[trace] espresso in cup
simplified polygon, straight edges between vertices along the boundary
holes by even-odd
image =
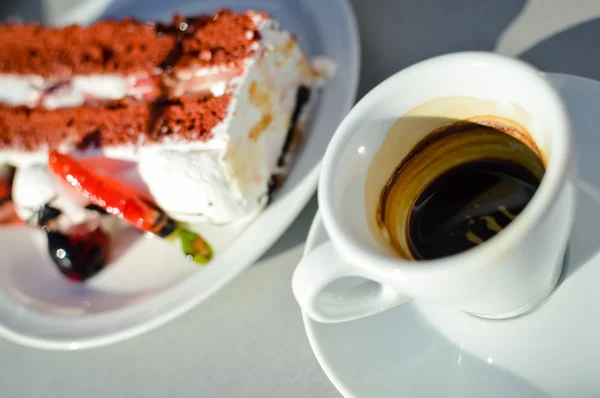
[[[514,221],[532,199],[545,173],[547,159],[527,128],[528,116],[522,108],[464,97],[442,97],[424,103],[408,111],[391,126],[381,147],[374,157],[368,171],[364,189],[370,229],[377,241],[397,257],[413,261],[438,259],[460,253],[480,245],[494,237]]]
[[[403,258],[418,260],[430,260],[459,253],[474,247],[490,239],[509,225],[525,207],[533,196],[544,174],[545,166],[539,150],[524,127],[508,119],[490,116],[481,116],[455,122],[432,131],[416,144],[397,166],[381,193],[376,217],[379,225],[397,253]]]

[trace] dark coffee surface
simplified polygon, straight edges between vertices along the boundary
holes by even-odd
[[[452,169],[439,176],[425,188],[414,203],[408,222],[408,241],[411,252],[415,259],[434,259],[462,252],[488,240],[504,228],[523,210],[534,194],[539,184],[538,178],[528,169],[516,163],[504,160],[483,159],[473,161]]]

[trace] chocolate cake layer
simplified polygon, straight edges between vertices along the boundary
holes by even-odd
[[[0,149],[25,151],[29,152],[48,148],[75,147],[79,149],[89,149],[95,147],[160,143],[175,136],[178,141],[206,141],[210,139],[212,129],[224,119],[232,96],[226,94],[218,97],[207,96],[203,97],[182,96],[178,98],[153,102],[125,100],[112,101],[100,106],[86,106],[48,110],[42,108],[14,107],[0,105]]]
[[[154,24],[127,19],[122,21],[101,21],[86,27],[75,25],[62,28],[48,27],[36,24],[9,24],[0,26],[0,73],[36,75],[57,80],[67,80],[74,75],[101,74],[129,75],[134,74],[153,75],[161,73],[164,69],[175,70],[181,68],[239,64],[252,51],[251,44],[259,38],[259,32],[249,13],[234,13],[229,10],[222,10],[212,15],[187,18],[176,15],[170,24]]]

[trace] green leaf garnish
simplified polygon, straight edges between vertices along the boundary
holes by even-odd
[[[213,258],[213,248],[200,236],[193,232],[183,228],[179,228],[174,232],[180,239],[183,252],[191,259],[196,262],[202,264],[208,263]]]

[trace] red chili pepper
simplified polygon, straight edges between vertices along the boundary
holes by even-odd
[[[206,263],[212,258],[213,252],[209,244],[198,235],[181,227],[163,211],[151,205],[129,190],[107,177],[98,175],[85,167],[71,156],[60,153],[52,150],[49,155],[49,167],[51,171],[81,195],[94,204],[100,207],[110,214],[114,215],[130,223],[140,230],[153,233],[164,238],[177,235],[181,241],[184,253],[197,262]]]
[[[6,198],[10,199],[11,197],[11,193],[12,189],[10,181],[8,178],[0,177],[0,200],[4,200]]]
[[[12,199],[12,192],[11,179],[6,177],[0,177],[0,222],[3,226],[10,225],[24,225],[24,222],[17,216]]]
[[[132,195],[117,183],[104,176],[100,176],[87,169],[72,157],[52,150],[49,156],[49,169],[62,180],[72,187],[81,195],[110,214],[114,215],[130,223],[140,230],[157,233],[162,226],[161,220],[165,218],[162,212],[137,197]]]

